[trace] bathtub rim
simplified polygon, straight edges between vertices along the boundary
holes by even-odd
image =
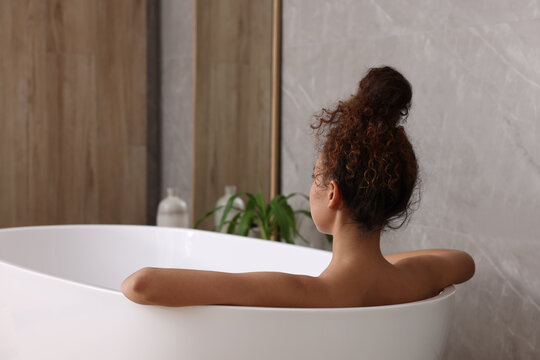
[[[455,295],[456,289],[455,285],[450,285],[442,290],[439,294],[429,298],[417,301],[398,304],[388,305],[357,307],[321,308],[299,308],[277,307],[244,306],[228,305],[200,305],[180,307],[170,307],[158,305],[153,305],[152,307],[171,309],[198,308],[224,309],[238,311],[288,312],[292,311],[325,313],[324,312],[334,313],[367,312],[377,310],[386,310],[408,308],[438,303],[446,300]],[[131,301],[125,297],[121,291],[101,286],[78,282],[65,278],[44,273],[0,259],[0,268],[4,265],[13,269],[24,272],[30,275],[58,281],[62,283],[90,289],[110,294],[116,296],[120,296],[124,297],[126,301]],[[0,233],[21,230],[47,228],[45,229],[66,228],[84,228],[89,227],[100,228],[113,227],[111,228],[126,227],[153,228],[156,226],[146,225],[114,224],[69,224],[65,225],[43,225],[1,228]],[[209,231],[187,228],[170,228],[203,233],[213,233],[216,235],[222,235],[240,238],[245,238],[237,235],[227,234],[219,234]],[[280,245],[283,246],[299,246],[291,244],[278,242],[274,242],[272,246]],[[331,252],[325,250],[303,247],[308,251],[320,251],[331,254]],[[269,240],[253,238],[248,239],[264,242]]]
[[[193,232],[198,233],[211,234],[214,236],[223,236],[237,239],[244,242],[247,238],[250,241],[254,241],[266,244],[271,243],[271,246],[281,246],[298,248],[299,246],[304,251],[320,252],[329,255],[333,253],[331,251],[315,248],[300,246],[296,244],[291,244],[284,242],[273,241],[252,237],[242,236],[234,234],[220,233],[212,231],[190,228],[162,227],[158,227],[154,225],[126,224],[67,224],[63,225],[46,225],[24,226],[0,228],[0,233],[20,230],[33,229],[38,229],[42,228],[49,229],[86,228],[122,228],[120,227],[129,228],[133,227],[138,228],[154,229],[173,230],[179,230],[183,232]],[[0,262],[2,261],[0,257]]]

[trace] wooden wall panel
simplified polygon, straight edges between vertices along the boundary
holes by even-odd
[[[98,119],[99,125],[99,136],[101,144],[146,145],[146,2],[142,0],[99,0],[98,27],[98,37],[101,41],[97,51],[98,63],[98,100],[101,115]]]
[[[100,199],[100,222],[124,223],[128,217],[132,223],[146,223],[146,60],[146,2],[141,0],[99,0],[98,17],[98,38],[102,40],[97,52],[98,72],[97,76],[99,116],[97,120],[98,126],[99,167]]]
[[[86,223],[123,223],[142,224],[146,222],[146,0],[31,0],[27,1],[0,0],[0,175],[0,227],[51,224]]]
[[[272,66],[272,0],[257,1],[245,0],[197,0],[196,5],[196,47],[194,145],[193,211],[195,220],[214,207],[217,200],[223,193],[225,185],[236,185],[239,192],[259,192],[259,183],[267,200],[270,193],[270,145]],[[209,221],[204,228],[212,228]]]
[[[145,193],[145,182],[146,150],[144,147],[134,146],[100,145],[98,151],[98,170],[102,177],[107,177],[107,181],[100,181],[100,220],[104,223],[126,223],[126,218],[130,218],[130,223],[142,224],[146,223],[145,212],[140,211],[145,208],[146,204]]]
[[[49,109],[47,118],[49,138],[48,149],[44,154],[48,163],[48,179],[55,189],[50,195],[48,202],[52,211],[57,222],[62,223],[75,223],[96,220],[99,212],[96,166],[96,148],[97,132],[96,119],[97,115],[95,73],[95,57],[77,54],[60,54],[48,53],[48,85],[51,90],[48,94]]]
[[[45,128],[45,116],[46,108],[44,99],[45,91],[45,3],[39,0],[29,1],[10,1],[0,0],[1,68],[2,105],[0,120],[0,183],[0,224],[29,223],[36,220],[43,219],[44,215],[37,216],[30,212],[33,207],[43,208],[43,203],[30,204],[30,196],[46,189],[31,177],[42,173],[43,169],[39,161],[40,144],[30,144],[32,140],[39,136],[39,132]],[[30,130],[29,125],[35,126]]]
[[[97,1],[93,0],[47,0],[47,51],[57,53],[70,53],[94,55],[98,44],[97,24],[98,15],[97,11],[98,5]]]

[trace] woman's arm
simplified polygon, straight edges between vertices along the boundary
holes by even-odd
[[[169,306],[182,306],[216,304],[230,305],[289,307],[329,307],[329,294],[320,278],[276,272],[229,273],[213,271],[155,268],[147,267],[136,272],[123,281],[122,290],[125,296],[136,303]]]
[[[414,273],[417,278],[424,278],[438,288],[443,288],[451,284],[456,284],[464,282],[470,279],[475,274],[475,264],[473,259],[468,253],[459,250],[443,249],[430,249],[428,250],[423,250],[399,253],[386,255],[385,258],[391,263],[399,267],[406,268]]]

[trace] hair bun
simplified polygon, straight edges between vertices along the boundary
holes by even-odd
[[[360,82],[356,96],[362,117],[372,121],[381,121],[392,127],[396,127],[401,119],[405,119],[408,115],[411,104],[412,90],[410,83],[405,79],[403,75],[391,67],[386,66],[378,68],[371,68]]]

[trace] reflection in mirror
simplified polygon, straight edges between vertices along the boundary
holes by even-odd
[[[277,142],[279,98],[279,34],[280,2],[275,0],[197,0],[195,4],[195,56],[193,196],[193,216],[194,222],[216,206],[216,202],[224,193],[225,186],[234,185],[239,192],[262,192],[266,200],[278,192]],[[211,218],[200,226],[204,229],[213,229],[213,222]]]

